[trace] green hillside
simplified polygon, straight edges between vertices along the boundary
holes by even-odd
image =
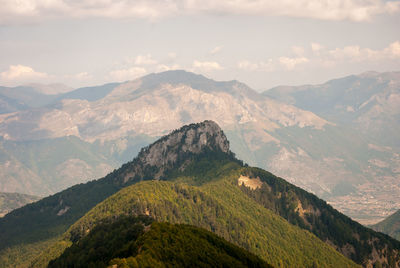
[[[382,221],[376,224],[371,226],[371,228],[377,231],[385,233],[398,240],[400,240],[400,210],[398,210],[398,211],[388,217]]]
[[[270,173],[258,168],[247,168],[242,173],[249,177],[258,178],[263,182],[263,186],[253,190],[242,185],[240,189],[256,202],[280,215],[289,222],[313,233],[323,241],[328,241],[340,252],[349,258],[360,264],[366,265],[375,263],[378,260],[371,258],[371,253],[375,251],[382,255],[382,258],[388,267],[392,267],[399,262],[399,255],[400,243],[384,234],[378,233],[352,220],[334,209],[324,201],[298,187],[294,186],[282,179],[277,177]]]
[[[152,218],[145,216],[139,217],[123,217],[114,222],[103,223],[92,230],[88,235],[72,245],[58,258],[50,263],[48,267],[106,267],[110,265],[118,265],[118,267],[272,267],[258,257],[232,244],[210,232],[203,229],[187,225],[175,225],[164,223],[153,222]]]
[[[59,244],[67,245],[84,237],[87,232],[95,228],[96,224],[118,215],[138,215],[147,214],[153,217],[158,221],[164,221],[172,223],[181,223],[193,225],[207,229],[240,246],[259,256],[273,265],[279,267],[340,267],[356,267],[354,263],[342,255],[310,233],[292,225],[271,211],[256,203],[240,190],[237,179],[244,170],[239,164],[228,161],[210,161],[202,160],[203,167],[209,164],[216,168],[210,169],[199,168],[208,172],[199,175],[200,180],[196,177],[189,177],[185,176],[177,177],[172,181],[151,181],[141,182],[123,189],[98,205],[72,226],[54,249],[60,250]],[[195,164],[188,167],[188,171],[195,171],[200,167]],[[55,256],[54,252],[50,251],[50,256]],[[45,263],[40,259],[37,263]],[[42,254],[41,258],[48,257]]]

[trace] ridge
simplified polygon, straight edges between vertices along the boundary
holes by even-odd
[[[234,155],[230,150],[228,140],[221,128],[214,121],[206,120],[205,121],[184,126],[171,132],[169,135],[164,136],[149,146],[142,148],[137,157],[132,161],[127,163],[121,167],[122,172],[117,176],[113,176],[114,181],[121,185],[131,184],[138,181],[150,179],[165,179],[166,174],[171,170],[177,168],[182,171],[191,161],[206,154],[212,153],[229,159],[233,159]]]

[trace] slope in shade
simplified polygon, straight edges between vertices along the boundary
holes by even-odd
[[[107,267],[112,264],[121,267],[272,267],[256,256],[228,242],[212,233],[200,228],[187,225],[174,225],[154,222],[150,217],[143,216],[139,217],[122,217],[115,221],[101,224],[95,228],[85,237],[71,246],[58,258],[50,263],[48,267]]]
[[[371,228],[379,232],[382,232],[389,235],[394,238],[398,240],[400,240],[400,210],[398,210],[387,218],[380,222],[376,224],[371,226]]]

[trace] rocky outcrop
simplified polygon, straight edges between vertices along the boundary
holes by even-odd
[[[138,180],[153,179],[162,179],[169,170],[177,168],[181,170],[196,157],[212,152],[219,154],[223,154],[228,157],[235,157],[229,148],[229,142],[222,130],[216,123],[210,120],[207,120],[200,123],[187,125],[174,131],[170,134],[161,138],[154,143],[142,149],[137,157],[132,161],[122,166],[122,171],[116,179],[122,184],[129,184]]]

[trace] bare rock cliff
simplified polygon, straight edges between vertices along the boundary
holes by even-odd
[[[174,131],[170,134],[161,138],[152,144],[142,149],[137,157],[132,161],[121,167],[119,176],[115,177],[120,184],[129,184],[134,181],[149,179],[159,179],[163,178],[167,171],[176,168],[183,169],[192,160],[197,156],[212,153],[225,154],[229,157],[233,157],[233,153],[229,150],[229,142],[222,130],[215,122],[207,120],[200,123],[187,125]]]

